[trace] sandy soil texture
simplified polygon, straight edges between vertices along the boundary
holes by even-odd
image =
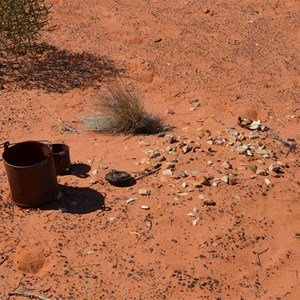
[[[0,121],[0,143],[8,141],[14,143],[29,140],[48,140],[69,145],[73,167],[70,174],[58,177],[61,192],[58,200],[44,207],[24,210],[13,204],[3,162],[0,167],[0,299],[22,299],[26,295],[35,295],[35,299],[247,299],[300,299],[300,158],[299,154],[300,88],[300,2],[296,0],[215,0],[211,1],[173,0],[105,0],[48,0],[52,7],[51,23],[40,35],[46,49],[39,60],[0,61]],[[132,136],[109,136],[87,130],[79,119],[94,112],[99,90],[119,78],[129,80],[140,94],[148,111],[163,117],[165,123],[174,129],[163,134]],[[115,187],[103,178],[111,169],[124,170],[137,177],[159,167],[159,171],[139,179],[131,187]],[[248,124],[244,119],[261,122]],[[77,132],[67,130],[65,123]],[[238,117],[242,117],[242,124],[238,124]]]

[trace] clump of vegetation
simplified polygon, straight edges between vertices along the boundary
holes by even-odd
[[[131,88],[122,82],[123,83],[117,83],[109,84],[107,92],[100,94],[99,102],[96,104],[100,107],[101,114],[91,116],[83,118],[83,121],[87,127],[95,131],[111,134],[151,134],[159,132],[162,130],[162,119],[158,116],[148,113],[145,109],[139,95]]]
[[[33,49],[39,36],[39,31],[48,23],[49,9],[44,0],[0,0],[0,49],[8,51],[14,54],[23,54],[28,52]]]

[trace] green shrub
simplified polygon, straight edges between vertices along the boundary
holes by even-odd
[[[5,50],[15,54],[23,54],[33,49],[39,36],[39,31],[48,23],[49,9],[50,8],[45,5],[44,0],[0,0],[0,50]]]

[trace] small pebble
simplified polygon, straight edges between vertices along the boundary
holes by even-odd
[[[258,169],[256,171],[257,176],[258,175],[267,176],[268,174],[268,172],[266,170]]]
[[[278,173],[280,172],[280,165],[276,162],[274,163],[272,163],[269,167],[268,169],[273,172]]]
[[[143,205],[139,208],[146,210],[149,210],[151,208],[149,206]]]
[[[185,154],[191,151],[193,149],[188,145],[184,145],[186,146],[183,146],[182,150],[184,154]]]
[[[139,190],[139,194],[143,196],[147,196],[151,194],[150,193],[148,190],[142,188],[140,189]]]
[[[116,217],[111,217],[109,220],[110,223],[113,223],[116,219]]]
[[[184,188],[185,188],[189,185],[185,182],[184,182],[180,185]]]
[[[137,200],[137,198],[130,198],[126,200],[127,205],[128,204],[133,202]]]
[[[194,217],[195,216],[194,213],[190,212],[186,214],[187,216]]]
[[[176,143],[179,141],[173,136],[171,136],[169,140],[169,143],[172,144]]]
[[[232,165],[227,161],[226,161],[222,164],[225,169],[232,169]]]
[[[213,162],[209,160],[207,163],[208,166],[212,166],[213,164]]]
[[[211,206],[217,205],[216,204],[216,202],[209,198],[207,198],[203,200],[204,205]]]
[[[271,182],[267,177],[264,181],[267,186],[270,186],[271,184]]]
[[[192,224],[194,225],[192,226],[196,226],[198,222],[200,219],[200,217],[196,218],[198,219],[193,220]]]
[[[224,176],[220,179],[226,183],[229,183],[229,177],[225,175],[226,176]]]
[[[171,175],[173,174],[171,170],[169,169],[165,169],[167,170],[163,170],[162,173],[164,175],[172,176]]]

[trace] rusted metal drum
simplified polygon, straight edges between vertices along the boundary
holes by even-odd
[[[68,171],[70,167],[70,157],[69,146],[65,144],[61,143],[62,144],[56,143],[52,145],[52,148],[55,165],[56,173],[58,175],[62,175]]]
[[[10,145],[9,143],[5,143],[5,149],[2,156],[4,163],[10,187],[12,200],[16,204],[23,207],[37,207],[54,200],[58,192],[58,186],[54,161],[51,143],[36,141],[27,141]]]

